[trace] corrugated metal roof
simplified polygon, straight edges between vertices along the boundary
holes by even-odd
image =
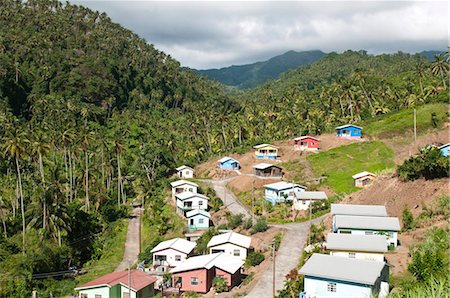
[[[209,269],[214,266],[227,272],[233,274],[243,266],[244,262],[238,258],[228,256],[223,253],[216,253],[214,254],[210,254],[192,257],[189,258],[179,265],[174,268],[169,272],[174,273],[178,273],[202,268]]]
[[[209,200],[209,198],[208,197],[198,193],[188,192],[181,192],[183,193],[176,194],[175,197],[180,200],[183,201],[190,198],[195,197],[203,198],[204,199]]]
[[[328,279],[332,279],[368,285],[374,285],[377,280],[380,276],[382,271],[385,266],[384,262],[371,261],[341,257],[315,253],[307,261],[300,270],[300,274]]]
[[[450,143],[448,143],[443,145],[437,148],[442,149],[446,147],[450,146]]]
[[[296,198],[305,200],[303,199],[319,200],[326,199],[328,198],[325,192],[321,191],[304,191],[296,193]]]
[[[128,287],[128,271],[124,271],[122,272],[114,272],[100,277],[91,281],[80,286],[75,288],[75,290],[79,290],[92,288],[102,286],[112,287],[118,284],[121,284]],[[148,274],[136,269],[130,271],[131,281],[130,288],[136,292],[153,283],[157,280],[156,277],[148,275]]]
[[[245,248],[249,248],[251,243],[251,237],[250,237],[234,232],[231,232],[233,231],[221,234],[212,237],[210,241],[208,242],[207,246],[208,248],[214,246],[215,246],[226,243],[231,243]]]
[[[400,231],[400,225],[399,221],[397,217],[383,217],[361,216],[337,215],[335,217],[335,225],[338,229],[342,228],[367,230],[388,231]]]
[[[189,218],[191,217],[199,214],[209,218],[211,218],[210,213],[206,211],[201,209],[196,209],[189,211],[186,213],[186,217]]]
[[[151,250],[152,253],[171,248],[184,253],[188,254],[195,248],[196,244],[195,242],[191,242],[187,240],[180,238],[175,238],[173,239],[172,239],[161,242],[155,247]]]
[[[310,136],[302,136],[292,139],[297,141],[299,140],[306,139],[310,138],[308,139],[313,139],[317,141],[319,141],[318,139]]]
[[[195,183],[190,181],[184,180],[179,180],[175,181],[169,184],[173,187],[177,187],[180,186],[184,184],[192,185],[193,186],[197,187],[199,186]]]
[[[361,172],[352,176],[353,179],[358,179],[362,177],[368,176],[372,176],[376,177],[376,175],[372,173],[367,171],[362,171],[364,172]]]
[[[332,215],[344,215],[367,216],[379,216],[383,217],[387,216],[386,206],[380,205],[367,205],[345,204],[331,204],[331,211]]]
[[[382,235],[355,235],[349,234],[329,233],[327,236],[326,247],[330,250],[339,250],[367,252],[387,252],[387,246],[386,237]]]
[[[194,169],[190,167],[185,165],[183,165],[181,166],[176,168],[177,171],[180,171],[187,168],[188,169],[192,170]]]
[[[253,168],[262,170],[272,167],[276,167],[282,169],[282,167],[272,164],[266,163],[260,163],[258,164],[253,166]]]
[[[295,187],[299,187],[303,189],[307,189],[305,188],[307,187],[296,184],[283,181],[274,183],[268,184],[263,186],[266,188],[274,189],[276,190],[280,190],[289,189]]]
[[[258,149],[266,147],[271,147],[277,149],[280,147],[274,145],[268,144],[259,144],[261,145],[257,145],[252,148],[257,149]]]
[[[354,127],[362,130],[362,127],[357,126],[352,124],[349,124],[345,125],[339,126],[335,128],[336,130],[339,129],[350,127]]]
[[[223,163],[229,160],[232,160],[239,163],[240,162],[235,159],[231,157],[224,157],[218,160],[220,161],[218,161],[219,163]]]

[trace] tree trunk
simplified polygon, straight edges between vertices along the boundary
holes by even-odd
[[[85,154],[85,182],[86,198],[86,202],[85,202],[87,207],[87,211],[89,211],[90,206],[89,199],[89,179],[88,174],[89,176],[88,169],[88,152],[86,149]]]
[[[121,179],[122,179],[121,175],[120,160],[120,156],[118,152],[116,155],[117,161],[118,179],[117,193],[118,197],[118,206],[120,206],[121,198],[121,186],[122,188]]]
[[[72,160],[71,156],[72,154],[69,147],[68,151],[69,167],[69,194],[70,202],[72,202],[73,198],[73,189],[74,185],[73,174]]]
[[[23,193],[21,177],[19,162],[17,156],[15,159],[16,163],[16,167],[18,178],[19,185],[19,189],[21,204],[22,224],[22,240],[23,244],[22,251],[24,255],[25,253],[25,215],[24,208]]]
[[[40,152],[38,155],[39,168],[42,182],[42,186],[44,193],[45,191],[45,180],[43,164],[42,155]],[[44,230],[46,227],[46,205],[45,194],[43,197],[43,224],[42,226]]]

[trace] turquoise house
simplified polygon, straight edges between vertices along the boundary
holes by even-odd
[[[218,162],[218,167],[222,170],[236,170],[240,169],[240,163],[236,159],[229,157],[222,157]]]
[[[449,156],[450,147],[450,143],[446,143],[448,144],[445,144],[439,147],[440,150],[443,156]]]
[[[207,229],[210,227],[210,215],[207,211],[199,209],[196,209],[189,211],[186,213],[186,217],[188,221],[188,229],[192,231],[192,230]]]
[[[338,137],[347,138],[361,138],[362,136],[362,128],[358,126],[350,124],[346,124],[348,125],[344,125],[336,127],[336,134]]]

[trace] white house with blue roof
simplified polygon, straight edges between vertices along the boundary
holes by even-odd
[[[265,199],[273,204],[290,201],[294,201],[297,195],[301,192],[305,191],[307,187],[292,183],[282,181],[274,183],[264,185],[265,189]]]
[[[358,126],[351,124],[346,124],[348,125],[344,125],[336,127],[336,134],[338,137],[347,138],[361,138],[362,136],[362,128]]]

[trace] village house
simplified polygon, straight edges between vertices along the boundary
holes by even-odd
[[[155,296],[154,289],[154,284],[157,280],[156,277],[151,276],[139,270],[131,270],[129,274],[128,271],[116,272],[105,275],[91,281],[73,289],[79,292],[78,298],[122,298],[126,297],[133,298],[147,298]]]
[[[245,260],[249,252],[250,247],[251,243],[251,237],[246,236],[232,231],[224,233],[212,237],[207,246],[211,254],[212,253],[217,253],[222,252],[228,256],[237,258],[241,260]]]
[[[449,156],[450,147],[450,143],[446,143],[448,144],[445,144],[439,147],[440,150],[443,156]]]
[[[335,128],[337,136],[343,138],[361,138],[362,136],[362,128],[358,126],[350,124],[346,125],[339,126]]]
[[[397,235],[400,230],[400,225],[399,221],[397,217],[381,217],[359,216],[336,215],[333,225],[333,232],[342,234],[363,235],[384,235],[387,241],[387,245],[394,247],[397,247]]]
[[[383,262],[385,261],[384,254],[388,251],[386,241],[386,237],[382,235],[361,235],[328,233],[326,241],[326,249],[330,251],[330,255],[341,257]]]
[[[223,253],[216,253],[214,254],[202,255],[189,258],[187,260],[170,271],[172,274],[173,285],[178,288],[183,292],[191,291],[204,294],[210,291],[213,279],[218,276],[222,277],[227,281],[227,285],[229,289],[240,284],[241,282],[241,268],[244,263],[242,260],[228,256]]]
[[[296,195],[297,195],[301,192],[306,190],[306,187],[296,184],[283,181],[265,185],[264,184],[265,190],[265,199],[270,202],[274,205],[281,202],[294,201]]]
[[[189,191],[188,192],[184,192],[180,193],[175,196],[176,200],[177,211],[181,214],[185,216],[185,212],[195,209],[199,209],[206,210],[208,207],[208,197],[204,195],[198,193],[194,193]]]
[[[359,173],[352,176],[352,177],[355,181],[354,182],[354,186],[357,187],[363,188],[369,185],[375,180],[377,176],[374,174],[370,172],[365,171],[360,173]]]
[[[312,203],[320,201],[327,200],[328,198],[325,192],[321,191],[302,191],[297,193],[294,197],[293,202],[293,209],[298,210],[307,210]]]
[[[175,238],[161,242],[151,250],[153,257],[153,267],[158,271],[163,272],[167,272],[167,269],[178,265],[185,261],[188,257],[192,255],[195,247],[196,243],[180,238]]]
[[[222,157],[218,162],[218,166],[220,170],[238,170],[240,169],[240,165],[239,161],[233,158],[229,157]]]
[[[195,209],[190,211],[186,212],[186,217],[188,221],[188,228],[191,232],[193,230],[204,229],[208,229],[210,226],[210,220],[211,216],[210,215],[207,211],[199,209]]]
[[[195,183],[190,181],[182,180],[178,180],[171,183],[170,184],[172,188],[172,197],[175,198],[175,195],[185,192],[190,192],[197,193],[198,189],[198,185]]]
[[[176,168],[177,174],[179,178],[189,179],[194,177],[194,169],[188,166],[184,165]]]
[[[319,147],[319,140],[316,138],[309,136],[302,136],[293,139],[295,149],[297,150],[304,151],[318,151]]]
[[[314,253],[306,262],[298,272],[304,276],[304,290],[299,297],[304,298],[308,297],[323,298],[344,297],[349,298],[378,297],[382,298],[386,297],[389,292],[389,268],[385,262],[371,261],[339,257],[328,255]]]
[[[375,216],[386,217],[388,216],[387,211],[385,206],[381,205],[368,205],[346,204],[331,204],[331,213],[333,217],[333,224],[336,215],[341,215],[364,216]]]
[[[282,177],[283,175],[283,171],[282,167],[276,165],[265,163],[260,163],[258,164],[253,166],[254,174],[255,175],[261,177]]]
[[[279,155],[278,156],[278,151],[279,147],[269,144],[261,144],[253,147],[255,150],[256,148],[255,153],[256,157],[262,159],[277,159]]]

